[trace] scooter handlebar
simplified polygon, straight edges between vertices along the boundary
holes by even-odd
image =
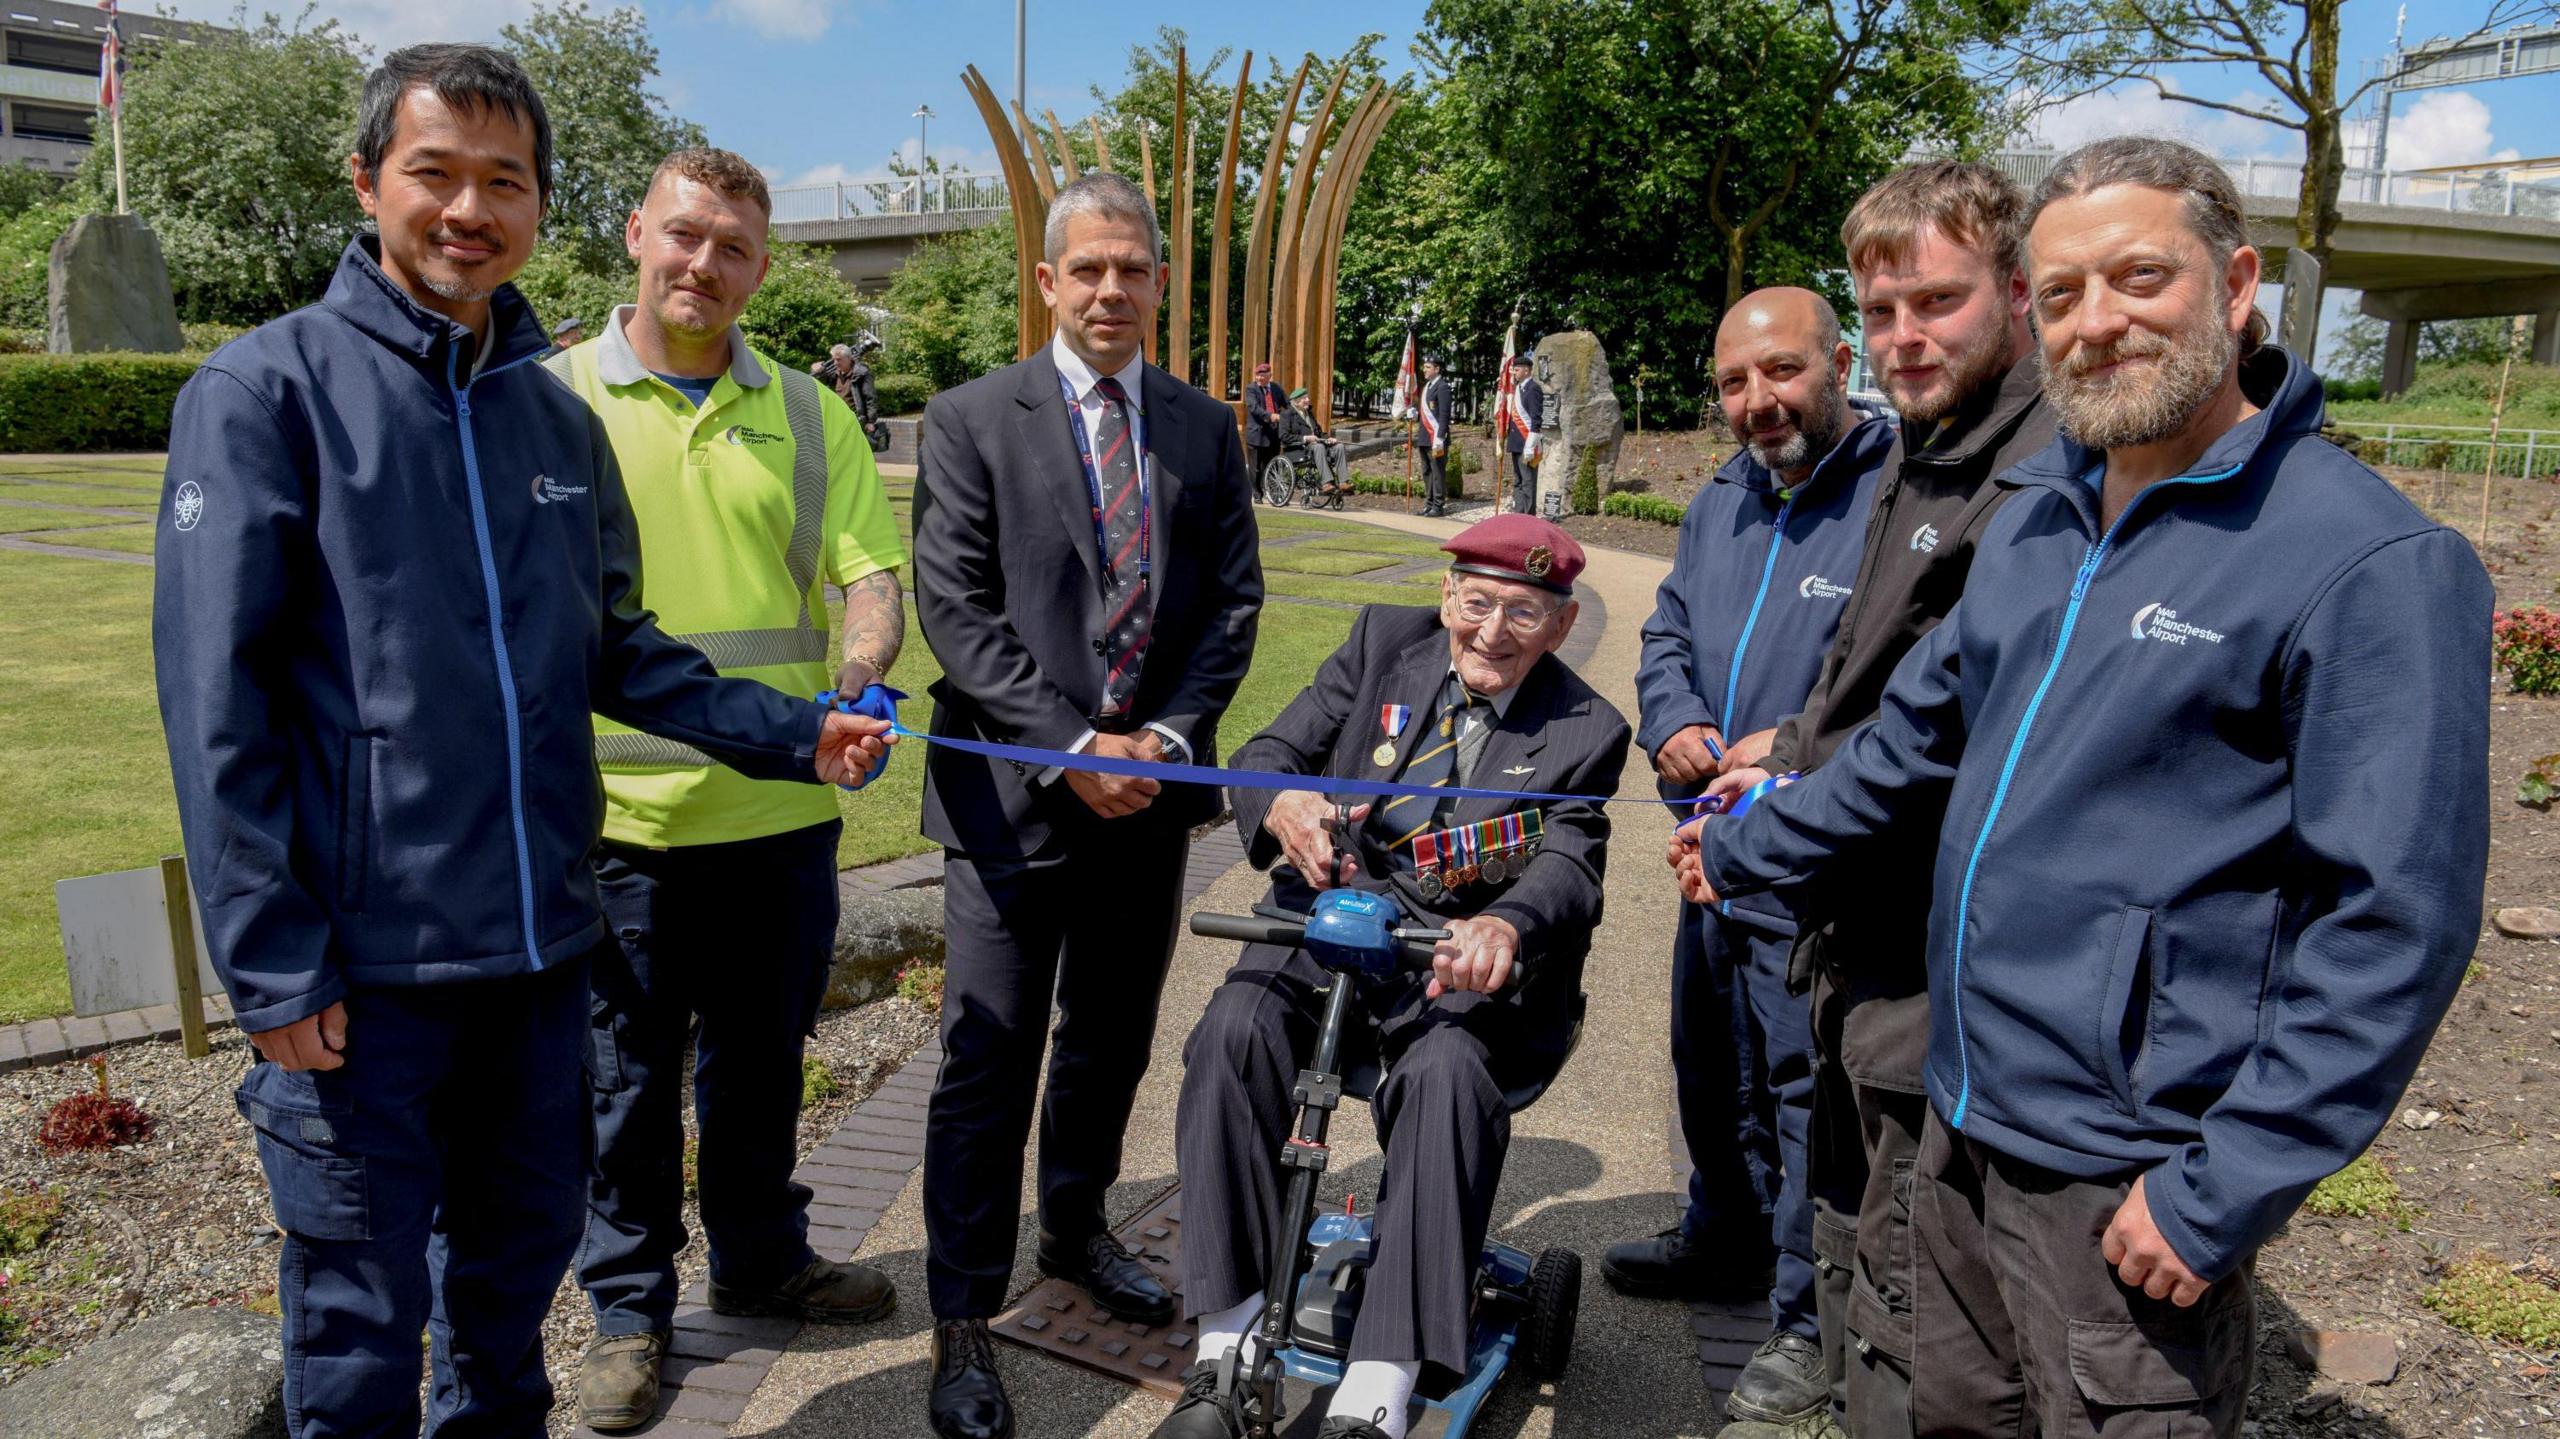
[[[1202,912],[1193,914],[1188,922],[1192,933],[1205,937],[1294,948],[1303,943],[1305,924],[1259,916],[1243,916]],[[1429,967],[1437,950],[1433,940],[1447,937],[1446,930],[1398,931],[1400,956],[1415,968]],[[1419,933],[1433,937],[1428,939],[1408,937]]]

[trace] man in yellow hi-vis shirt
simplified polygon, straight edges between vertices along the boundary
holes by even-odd
[[[804,1038],[814,1029],[839,913],[835,855],[842,825],[831,790],[744,780],[683,745],[597,719],[597,752],[609,801],[596,877],[618,943],[594,964],[590,1074],[595,1122],[588,1225],[577,1262],[599,1324],[580,1376],[580,1420],[598,1430],[633,1428],[651,1418],[679,1288],[673,1257],[682,1246],[683,1059],[695,1019],[698,1195],[709,1248],[711,1307],[720,1312],[852,1324],[888,1314],[895,1292],[878,1270],[824,1259],[809,1242],[808,1190],[792,1181]],[[752,349],[735,324],[768,267],[769,190],[756,169],[730,152],[697,147],[667,157],[625,232],[639,272],[639,303],[616,309],[594,339],[545,362],[601,417],[640,527],[644,600],[668,632],[700,648],[724,675],[746,675],[803,698],[832,686],[852,694],[887,674],[904,636],[897,568],[907,559],[867,441],[842,401],[802,373]],[[843,649],[824,632],[826,584],[845,589]]]

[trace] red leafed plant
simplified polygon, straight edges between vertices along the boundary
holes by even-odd
[[[93,1057],[89,1062],[96,1076],[95,1090],[72,1095],[55,1104],[43,1118],[36,1137],[41,1146],[50,1153],[102,1150],[149,1139],[156,1122],[131,1100],[109,1094],[104,1057]]]
[[[2540,606],[2497,612],[2493,617],[2493,653],[2496,666],[2506,671],[2515,692],[2531,695],[2560,693],[2560,614]]]

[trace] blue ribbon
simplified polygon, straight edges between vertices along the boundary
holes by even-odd
[[[1372,797],[1456,798],[1553,803],[1636,803],[1685,809],[1697,804],[1691,799],[1664,800],[1637,796],[1609,796],[1454,786],[1425,786],[1385,780],[1369,780],[1133,760],[978,740],[932,736],[893,722],[892,731],[897,736],[988,758],[1004,760],[1043,770],[1053,767],[1084,772],[1237,788]]]

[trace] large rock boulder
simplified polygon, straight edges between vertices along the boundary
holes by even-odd
[[[1615,393],[1604,348],[1592,331],[1576,330],[1547,335],[1535,348],[1535,374],[1545,393],[1542,453],[1537,485],[1539,513],[1551,518],[1570,512],[1572,489],[1586,461],[1597,467],[1597,495],[1605,496],[1612,486],[1624,431],[1622,408]]]
[[[163,255],[156,237],[138,215],[85,215],[53,242],[48,263],[48,349],[55,354],[107,351],[177,352],[184,342]]]
[[[285,1439],[279,1322],[235,1309],[195,1309],[138,1322],[48,1368],[24,1377],[0,1393],[0,1439]]]
[[[823,1006],[829,1009],[848,1007],[883,997],[894,989],[897,972],[911,962],[940,963],[944,956],[943,901],[939,888],[894,890],[845,904],[840,918],[835,945],[835,962]]]

